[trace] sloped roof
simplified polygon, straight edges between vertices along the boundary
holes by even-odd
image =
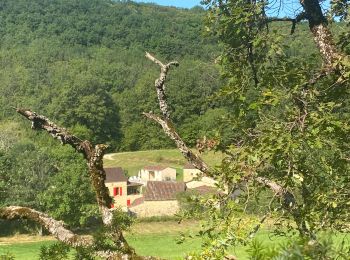
[[[145,202],[143,201],[145,200],[144,197],[141,197],[136,199],[131,203],[130,207],[138,206],[139,205]]]
[[[184,192],[186,188],[185,183],[183,182],[161,181],[148,181],[147,184],[144,195],[145,201],[157,201],[172,200],[176,200],[176,194],[180,192]]]
[[[145,185],[144,184],[136,182],[132,182],[128,181],[127,186],[128,187],[137,187]]]
[[[125,176],[123,171],[121,167],[116,167],[112,168],[104,168],[104,169],[106,173],[106,178],[105,183],[118,182],[127,182],[128,178]]]
[[[188,164],[185,164],[183,168],[186,169],[197,169],[190,163],[186,163]]]
[[[153,171],[160,171],[170,167],[166,166],[163,166],[157,165],[159,166],[146,166],[143,168],[144,170]]]
[[[195,191],[199,193],[200,195],[211,194],[217,194],[222,192],[219,192],[217,188],[208,186],[206,185],[202,185],[204,186],[200,186],[195,188],[188,189],[188,191]]]

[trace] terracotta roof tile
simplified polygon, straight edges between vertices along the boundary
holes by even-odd
[[[144,195],[145,200],[148,201],[155,201],[172,200],[176,200],[176,194],[180,192],[184,192],[186,188],[185,183],[183,182],[161,181],[148,181],[147,184]]]
[[[135,199],[130,206],[131,207],[133,207],[141,204],[144,203],[144,199],[145,201],[144,197],[140,197],[140,198]]]
[[[116,167],[112,168],[104,168],[104,169],[106,173],[106,178],[105,183],[118,182],[127,182],[128,178],[125,176],[123,171],[121,167]]]

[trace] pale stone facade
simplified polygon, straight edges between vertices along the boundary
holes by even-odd
[[[150,167],[145,167],[139,171],[138,176],[141,180],[145,182],[150,181],[176,181],[176,169],[170,168],[171,167],[152,166],[148,166]]]
[[[177,214],[180,208],[177,200],[169,200],[167,201],[145,201],[142,204],[135,206],[129,208],[130,211],[136,214],[137,217],[142,217],[163,216],[171,216]]]
[[[186,183],[186,187],[190,189],[196,188],[202,186],[216,187],[216,181],[211,178],[207,177],[203,177],[198,180],[194,180],[187,182]]]
[[[190,164],[186,164],[184,167],[183,171],[184,181],[186,183],[186,187],[191,189],[203,186],[215,187],[215,185],[216,181],[211,178],[203,176],[202,178],[201,175],[201,171],[197,169],[193,166]]]
[[[188,182],[193,180],[193,178],[198,177],[200,175],[201,171],[195,168],[194,169],[184,168],[183,171],[183,180],[184,182]]]
[[[141,194],[134,194],[132,195],[127,195],[127,200],[129,200],[130,205],[134,203],[133,202],[137,199],[141,198],[144,196]]]
[[[113,198],[113,206],[116,207],[127,207],[128,202],[127,189],[127,182],[123,181],[124,182],[115,182],[105,183],[109,191],[110,196]]]

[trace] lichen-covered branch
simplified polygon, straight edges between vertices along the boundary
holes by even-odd
[[[109,191],[105,184],[106,175],[103,166],[103,158],[107,145],[99,144],[94,146],[87,140],[83,140],[71,134],[64,128],[58,126],[47,118],[45,116],[39,115],[27,109],[16,109],[17,112],[25,117],[32,122],[32,128],[36,130],[43,130],[48,132],[54,138],[59,140],[64,144],[69,144],[77,151],[83,154],[87,162],[89,172],[92,185],[95,191],[96,199],[104,225],[108,226],[112,224],[113,214],[111,209],[112,199],[109,195]],[[125,252],[134,255],[134,251],[128,244],[121,231],[114,231],[114,243]]]
[[[91,155],[92,146],[89,141],[84,141],[79,138],[75,136],[70,134],[66,129],[58,126],[52,122],[44,116],[38,115],[30,110],[26,109],[17,108],[16,111],[20,114],[25,117],[32,122],[32,129],[37,130],[44,130],[48,132],[52,137],[58,140],[63,144],[69,144],[78,151],[82,153],[88,161]]]
[[[177,66],[180,64],[176,61],[174,61],[164,65],[164,64],[150,54],[150,53],[146,52],[146,56],[147,58],[155,63],[160,66],[161,70],[160,75],[158,79],[156,79],[155,84],[156,89],[159,103],[160,110],[162,111],[163,116],[166,120],[170,118],[170,112],[168,108],[165,91],[165,82],[167,75],[167,73],[171,66]]]
[[[75,248],[78,247],[87,247],[93,245],[93,240],[90,238],[80,236],[75,234],[71,231],[67,229],[62,221],[58,221],[52,218],[48,215],[30,208],[17,206],[8,206],[10,207],[0,208],[0,218],[10,220],[14,219],[23,218],[31,220],[43,226],[58,240],[66,244]]]
[[[109,225],[112,220],[112,213],[110,209],[112,202],[108,189],[105,185],[105,180],[106,176],[103,167],[103,156],[107,147],[106,145],[101,144],[94,146],[87,140],[83,140],[71,134],[64,128],[58,126],[47,118],[45,116],[39,115],[32,111],[27,109],[16,109],[17,112],[25,117],[32,122],[32,129],[37,130],[45,130],[54,138],[60,140],[62,144],[69,144],[77,151],[83,154],[87,162],[91,180],[95,191],[97,202],[102,216],[103,224]]]
[[[167,103],[166,99],[158,96],[159,100],[164,102],[166,106],[162,106],[163,103],[159,102],[160,107],[163,112],[163,118],[152,113],[143,113],[146,117],[156,122],[162,126],[164,133],[172,139],[175,143],[177,147],[186,159],[190,163],[196,168],[200,170],[204,175],[211,177],[216,177],[213,171],[203,159],[198,155],[191,151],[191,150],[181,138],[177,132],[171,120],[168,116],[169,114],[167,110]],[[261,177],[257,177],[256,180],[259,183],[269,188],[278,196],[282,197],[284,202],[289,206],[295,202],[294,196],[287,190],[277,183],[273,181]],[[148,53],[146,53],[146,57],[160,66],[162,70],[160,78],[156,80],[155,85],[157,90],[160,84],[163,86],[171,63],[165,65],[157,59]],[[249,180],[254,177],[250,175],[245,181]],[[168,67],[168,69],[163,69],[164,67]]]
[[[212,176],[212,171],[209,167],[203,160],[202,158],[193,152],[187,146],[176,131],[171,121],[164,119],[163,119],[156,115],[151,113],[143,113],[146,117],[153,120],[162,126],[164,133],[172,139],[175,143],[177,147],[186,159],[195,167],[201,171],[205,174],[209,176]]]
[[[301,5],[302,5],[306,15],[306,17],[309,23],[309,28],[313,35],[314,41],[320,52],[322,56],[324,63],[324,67],[331,67],[342,58],[343,55],[339,52],[337,48],[332,34],[328,26],[328,23],[326,18],[323,14],[320,4],[319,0],[300,0]]]

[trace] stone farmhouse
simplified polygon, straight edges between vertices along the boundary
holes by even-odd
[[[113,168],[104,168],[106,174],[106,178],[105,183],[109,191],[110,196],[112,197],[114,202],[112,206],[113,207],[115,206],[126,207],[130,206],[135,200],[143,196],[142,193],[142,183],[134,183],[129,182],[123,171],[121,167],[115,167]]]
[[[170,167],[162,166],[147,166],[143,168],[138,172],[138,176],[143,182],[154,181],[176,181],[176,169]]]
[[[130,211],[135,214],[139,217],[164,216],[169,216],[174,215],[178,212],[180,208],[177,199],[177,193],[185,192],[186,186],[184,182],[166,181],[148,181],[145,190],[143,198],[134,201],[129,208]]]
[[[189,191],[194,191],[202,195],[217,192],[214,180],[210,178],[201,176],[201,172],[191,165],[187,163],[184,167],[184,182],[176,182],[176,170],[170,167],[160,166],[148,166],[143,168],[139,171],[138,176],[133,176],[128,179],[125,175],[121,167],[105,168],[106,176],[105,183],[113,200],[113,207],[121,207],[139,217],[164,216],[170,216],[175,214],[181,209],[177,200],[177,195],[182,192]]]

